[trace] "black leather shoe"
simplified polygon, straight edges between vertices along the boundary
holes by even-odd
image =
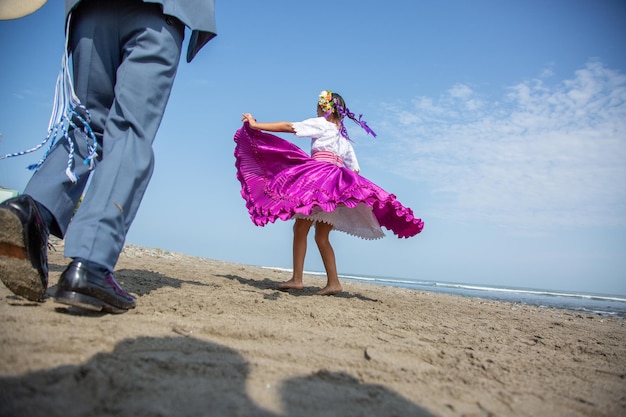
[[[22,195],[5,201],[0,204],[0,278],[7,288],[17,295],[32,301],[37,301],[41,300],[47,288],[48,277],[47,249],[49,233],[48,227],[43,220],[35,201],[29,195]]]
[[[122,289],[110,272],[104,273],[94,270],[81,261],[73,260],[62,274],[59,280],[55,297],[56,302],[95,311],[103,311],[111,313],[123,313],[135,307],[136,303],[135,298]]]

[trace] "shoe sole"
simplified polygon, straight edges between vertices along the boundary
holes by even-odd
[[[97,298],[71,291],[57,290],[54,299],[57,303],[59,303],[76,307],[92,311],[112,313],[113,314],[119,314],[127,312],[129,310],[116,307]]]
[[[24,230],[21,221],[15,214],[8,210],[4,209],[0,209],[0,223],[3,227],[0,231],[0,279],[8,289],[14,293],[31,301],[40,301],[45,293],[46,289],[43,285],[39,272],[32,264],[29,258],[24,239]]]

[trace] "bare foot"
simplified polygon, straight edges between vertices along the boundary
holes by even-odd
[[[318,295],[334,295],[338,294],[342,292],[342,288],[339,284],[338,286],[327,286],[323,288],[316,293]]]
[[[278,285],[278,289],[282,291],[286,291],[291,289],[298,290],[302,290],[303,288],[303,284],[300,280],[300,282],[295,281],[293,278],[290,280],[285,282]]]

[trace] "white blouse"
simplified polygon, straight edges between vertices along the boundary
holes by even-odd
[[[360,170],[360,168],[353,148],[351,142],[347,139],[341,136],[339,130],[335,124],[328,121],[323,117],[317,117],[298,122],[292,123],[296,136],[301,137],[308,137],[312,138],[311,145],[311,154],[320,151],[328,151],[342,158],[345,166],[354,171]]]

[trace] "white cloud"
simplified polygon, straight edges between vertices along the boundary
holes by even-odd
[[[512,86],[497,100],[487,100],[467,85],[455,85],[439,98],[419,97],[406,106],[387,105],[388,120],[384,124],[384,134],[395,149],[387,154],[393,155],[393,162],[380,162],[393,167],[394,173],[413,179],[433,193],[428,216],[439,216],[464,221],[488,222],[519,230],[543,230],[556,226],[626,226],[626,76],[595,61],[591,61],[571,79],[549,85],[545,79],[552,71],[544,71],[543,76]]]

